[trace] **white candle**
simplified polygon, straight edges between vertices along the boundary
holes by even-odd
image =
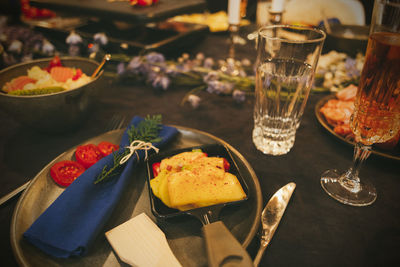
[[[229,0],[228,5],[228,23],[231,25],[239,25],[240,21],[240,6],[241,0]]]
[[[272,0],[271,7],[270,11],[273,12],[282,12],[284,9],[284,4],[285,0]]]

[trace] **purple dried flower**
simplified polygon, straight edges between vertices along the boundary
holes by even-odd
[[[211,81],[219,80],[218,79],[219,77],[218,72],[214,71],[210,71],[208,74],[203,77],[203,81],[207,83]]]
[[[230,75],[236,76],[240,73],[239,72],[238,68],[234,59],[230,58],[228,58],[225,65],[226,69],[225,68],[224,72]]]
[[[176,66],[179,71],[182,72],[188,72],[192,70],[192,68],[191,64],[186,62],[181,62],[184,64],[180,64]]]
[[[161,79],[160,84],[162,89],[167,90],[169,86],[170,82],[170,79],[166,76],[162,76]]]
[[[120,76],[121,75],[125,73],[125,64],[122,62],[118,64],[117,67],[117,72]]]
[[[170,83],[170,79],[168,77],[161,74],[158,74],[154,72],[152,72],[152,74],[149,80],[150,81],[152,82],[152,86],[155,88],[160,88],[164,90],[168,90],[167,89]]]
[[[93,38],[94,38],[94,42],[96,42],[102,45],[106,45],[108,43],[108,39],[105,33],[101,32],[102,33],[96,33]]]
[[[23,51],[22,50],[23,45],[21,41],[17,40],[13,40],[9,46],[8,49],[9,52],[13,52],[14,53],[19,54]]]
[[[234,100],[238,103],[240,103],[244,102],[246,97],[245,92],[244,92],[240,90],[234,90],[232,95]]]
[[[191,105],[193,108],[197,108],[199,106],[201,99],[201,98],[196,95],[191,94],[191,95],[188,96],[188,101]]]
[[[53,55],[55,50],[55,49],[54,45],[49,42],[48,40],[44,40],[43,42],[42,51],[44,54],[49,55]]]
[[[213,59],[208,57],[208,58],[205,59],[204,62],[203,66],[206,68],[212,68],[214,64],[214,60]]]
[[[147,62],[152,63],[160,63],[165,62],[165,60],[164,56],[160,53],[154,52],[152,52],[150,53],[145,56],[147,61]]]
[[[81,43],[82,43],[82,38],[77,34],[73,31],[72,31],[66,39],[66,43],[70,45],[75,45]]]
[[[207,92],[211,93],[220,94],[229,94],[232,92],[233,88],[233,84],[225,82],[222,82],[217,80],[213,80],[208,82]]]
[[[135,74],[145,74],[148,72],[149,66],[143,62],[142,58],[138,56],[134,56],[128,64],[126,68],[129,71]]]
[[[348,57],[347,57],[345,61],[345,68],[348,76],[351,77],[358,77],[360,75],[360,71],[357,68],[357,61],[355,59]]]
[[[174,64],[170,64],[172,65],[167,65],[165,66],[165,70],[164,70],[167,75],[176,76],[178,73],[179,75],[179,72],[177,66]]]

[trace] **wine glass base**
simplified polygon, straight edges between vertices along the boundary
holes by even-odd
[[[329,170],[324,173],[321,177],[321,185],[325,192],[333,198],[342,203],[353,206],[364,206],[371,205],[375,201],[377,196],[375,187],[367,181],[363,181],[358,184],[355,187],[349,186],[349,182],[346,178],[344,174],[340,175],[334,170]]]

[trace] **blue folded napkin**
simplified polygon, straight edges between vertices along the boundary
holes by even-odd
[[[109,178],[109,180],[96,184],[93,183],[96,178],[106,164],[109,166],[113,165],[114,158],[113,153],[98,162],[87,170],[67,188],[64,191],[40,216],[23,235],[25,239],[46,253],[59,258],[67,258],[73,256],[84,255],[91,243],[103,228],[105,224],[119,200],[123,190],[126,186],[130,179],[135,179],[132,175],[133,170],[138,161],[135,154],[126,162],[124,167],[120,174]],[[178,132],[176,128],[167,126],[162,126],[160,133],[161,141],[152,145],[159,147],[173,138]],[[123,151],[125,147],[129,145],[129,138],[126,130],[121,140],[119,153]],[[144,119],[140,117],[134,117],[127,129],[130,128],[132,124],[136,125]],[[144,158],[144,151],[139,151],[140,160]]]

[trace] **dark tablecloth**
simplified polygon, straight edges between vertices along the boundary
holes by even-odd
[[[245,156],[254,169],[259,179],[265,204],[275,191],[290,181],[296,182],[297,187],[289,205],[274,237],[261,262],[261,266],[393,266],[399,263],[398,251],[400,242],[400,162],[374,155],[370,157],[361,171],[361,176],[370,179],[377,189],[378,197],[373,205],[366,207],[353,207],[344,205],[329,197],[321,188],[319,180],[321,173],[330,168],[345,169],[350,165],[352,154],[352,146],[341,142],[320,126],[314,114],[314,106],[323,95],[311,95],[308,102],[301,125],[297,133],[295,145],[287,155],[277,157],[265,155],[255,149],[251,139],[253,124],[252,113],[254,100],[250,97],[242,104],[235,104],[230,96],[217,96],[206,93],[202,94],[202,101],[199,109],[193,109],[188,105],[181,107],[179,103],[187,91],[185,88],[170,88],[166,91],[156,91],[144,85],[116,83],[106,78],[99,88],[100,93],[97,103],[82,127],[74,131],[58,135],[48,135],[35,132],[21,125],[0,110],[0,167],[1,179],[0,196],[4,195],[33,177],[49,162],[64,151],[90,138],[103,133],[107,123],[114,114],[119,113],[131,118],[135,115],[162,114],[164,123],[189,127],[205,131],[225,140]],[[1,266],[17,266],[10,244],[10,225],[13,211],[18,201],[17,197],[0,207],[0,242]],[[187,51],[193,54],[201,51],[207,56],[223,58],[228,52],[226,40],[227,35],[208,35],[203,42]],[[253,61],[255,53],[253,43],[237,49],[238,57],[248,57]],[[253,258],[258,248],[258,238],[247,248]]]

